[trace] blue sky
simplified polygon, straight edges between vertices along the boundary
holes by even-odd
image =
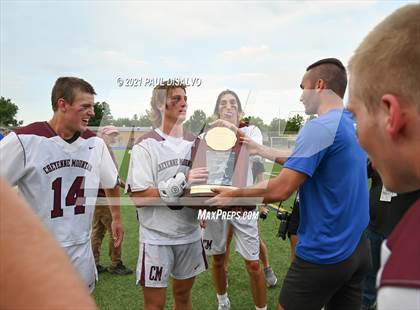
[[[274,117],[288,117],[301,109],[299,84],[306,67],[320,58],[335,57],[346,63],[354,50],[369,31],[385,17],[398,8],[413,1],[368,1],[336,2],[332,1],[260,2],[232,2],[224,1],[202,2],[78,1],[2,1],[0,3],[1,46],[0,55],[0,95],[9,98],[19,106],[18,118],[24,120],[25,124],[38,120],[49,119],[52,114],[50,100],[51,89],[57,77],[69,75],[84,78],[95,87],[97,94],[95,101],[105,101],[109,103],[114,117],[132,117],[135,113],[144,114],[149,105],[152,87],[119,87],[116,79],[143,78],[143,84],[146,78],[201,78],[201,86],[188,88],[189,116],[194,109],[203,109],[208,115],[212,111],[218,93],[227,88],[237,91],[245,108],[246,114],[258,116],[268,123]]]

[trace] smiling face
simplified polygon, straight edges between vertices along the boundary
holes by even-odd
[[[89,93],[83,92],[79,90],[74,90],[75,94],[74,99],[72,103],[68,103],[65,99],[59,99],[59,104],[63,113],[63,124],[69,131],[73,133],[80,132],[84,132],[87,128],[88,120],[95,115],[94,110],[94,95]]]
[[[161,110],[164,115],[165,121],[169,120],[174,123],[180,124],[184,122],[186,118],[187,108],[187,98],[185,90],[183,88],[177,87],[178,88],[169,89],[168,94],[166,97],[166,104],[161,106]]]
[[[221,97],[219,106],[218,107],[218,115],[220,119],[225,120],[237,126],[239,122],[239,118],[238,103],[235,96],[233,94],[227,93]]]

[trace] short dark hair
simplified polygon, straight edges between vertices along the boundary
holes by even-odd
[[[74,100],[76,95],[75,91],[77,90],[94,95],[97,95],[92,85],[86,81],[80,78],[74,77],[59,77],[56,81],[54,86],[52,90],[51,99],[53,111],[57,111],[57,102],[61,97],[69,103],[72,104]]]
[[[214,109],[213,115],[217,115],[220,103],[223,96],[227,94],[230,94],[234,96],[237,102],[238,106],[238,111],[239,113],[243,113],[243,112],[240,100],[238,96],[234,91],[228,89],[223,91],[218,95],[216,102],[216,105]]]
[[[333,91],[343,99],[345,92],[347,84],[347,75],[346,70],[344,66],[341,61],[335,58],[326,58],[318,61],[314,63],[307,67],[306,71],[312,70],[310,77],[311,81],[314,82],[319,79],[321,79],[326,82],[327,88]]]

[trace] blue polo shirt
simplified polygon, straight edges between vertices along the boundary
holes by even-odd
[[[340,262],[346,259],[354,252],[369,221],[367,170],[367,156],[358,143],[355,130],[355,123],[350,112],[345,109],[333,109],[319,117],[308,122],[301,130],[296,141],[296,145],[292,155],[285,163],[284,167],[306,174],[308,177],[299,189],[300,207],[300,222],[297,234],[298,242],[296,249],[296,256],[312,263],[321,264],[331,264]]]

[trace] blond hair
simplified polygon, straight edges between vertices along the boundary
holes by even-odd
[[[357,85],[356,89],[352,89],[352,93],[366,104],[366,108],[371,112],[375,111],[379,105],[380,99],[384,94],[389,93],[402,98],[417,105],[418,112],[420,109],[420,4],[414,4],[405,6],[397,10],[386,18],[371,31],[356,50],[349,62],[349,69],[352,79],[352,83]]]
[[[166,104],[166,100],[172,91],[174,89],[178,88],[182,88],[186,93],[186,86],[181,83],[173,83],[170,81],[165,81],[156,86],[153,90],[152,96],[150,104],[152,109],[146,111],[148,115],[151,122],[152,122],[154,129],[160,126],[162,122],[162,113],[159,108]]]

